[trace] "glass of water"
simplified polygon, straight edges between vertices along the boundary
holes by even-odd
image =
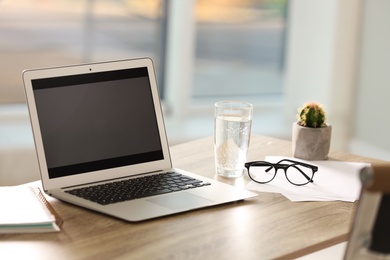
[[[252,104],[240,101],[220,101],[215,104],[215,125],[214,140],[215,162],[217,174],[224,177],[231,178],[241,177],[244,171],[250,139],[253,110]]]

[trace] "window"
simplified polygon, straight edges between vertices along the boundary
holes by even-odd
[[[148,56],[154,60],[161,95],[164,100],[164,104],[168,133],[175,139],[185,140],[205,135],[212,134],[212,111],[214,102],[223,99],[238,99],[273,107],[263,114],[278,120],[281,116],[282,84],[284,69],[284,51],[286,28],[287,0],[124,0],[120,1],[88,0],[1,0],[0,5],[0,80],[0,103],[25,103],[21,72],[25,69]],[[261,133],[276,133],[273,128]],[[277,127],[278,122],[266,125]],[[178,113],[185,116],[176,120]],[[200,121],[188,121],[197,117]]]
[[[239,98],[267,95],[281,95],[284,63],[284,44],[286,23],[287,1],[277,0],[248,0],[244,1],[232,0],[219,1],[199,0],[196,3],[196,54],[192,98],[197,99],[215,97],[220,99]]]
[[[21,72],[25,69],[74,64],[84,62],[90,62],[148,56],[154,59],[157,69],[159,69],[161,28],[160,28],[162,16],[161,0],[139,0],[117,1],[91,0],[55,0],[51,1],[37,0],[1,0],[0,5],[0,69],[1,73],[0,82],[0,103],[24,103],[24,94],[21,79]]]
[[[166,120],[168,132],[175,139],[186,140],[213,134],[213,106],[216,101],[227,99],[237,99],[252,102],[255,106],[253,132],[285,137],[286,128],[283,116],[283,99],[282,84],[284,75],[284,55],[286,32],[287,0],[226,0],[222,1],[212,0],[168,0],[168,26],[167,41],[166,78],[165,82],[166,92],[165,101],[170,117]]]

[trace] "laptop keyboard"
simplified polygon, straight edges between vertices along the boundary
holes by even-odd
[[[85,199],[104,205],[136,199],[146,197],[190,189],[207,186],[211,184],[200,180],[177,173],[173,172],[168,172],[159,174],[146,176],[130,179],[101,184],[68,190],[66,192]]]

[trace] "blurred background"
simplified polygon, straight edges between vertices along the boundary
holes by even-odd
[[[149,56],[154,60],[160,94],[163,104],[169,141],[172,145],[213,134],[213,106],[216,101],[230,99],[247,101],[254,104],[253,133],[291,140],[291,124],[296,120],[297,108],[307,101],[318,101],[324,105],[328,113],[328,123],[333,125],[331,149],[343,151],[386,160],[390,157],[390,138],[386,137],[390,121],[384,112],[390,110],[389,98],[390,94],[390,53],[387,49],[390,44],[390,18],[386,12],[390,7],[390,1],[380,0],[130,0],[0,0],[0,185],[20,183],[38,178],[34,147],[25,99],[21,74],[24,69],[56,66]]]

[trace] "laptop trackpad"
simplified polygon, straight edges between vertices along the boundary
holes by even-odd
[[[173,210],[181,210],[200,207],[203,206],[210,205],[214,202],[212,201],[195,195],[185,192],[181,192],[183,193],[178,193],[160,197],[156,198],[150,199],[148,201]]]

